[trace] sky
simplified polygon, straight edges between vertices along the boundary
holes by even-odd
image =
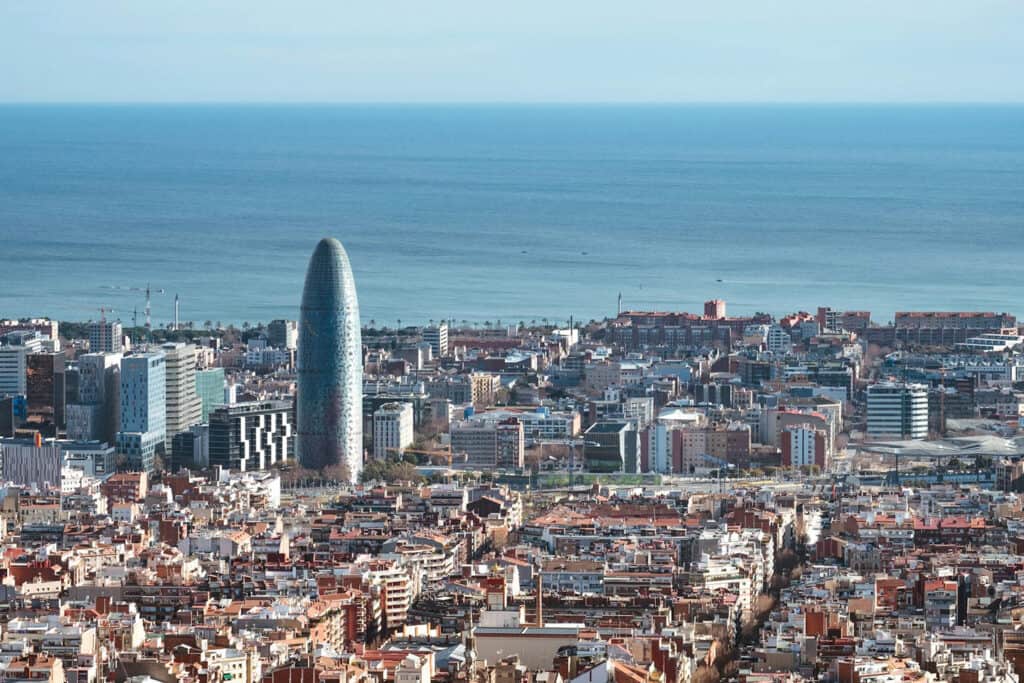
[[[471,0],[0,0],[0,102],[959,102],[1024,102],[1024,0],[518,0],[511,2]]]

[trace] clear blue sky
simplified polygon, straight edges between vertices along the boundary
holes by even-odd
[[[477,0],[0,0],[0,101],[306,101],[373,102],[500,101],[505,102],[668,101],[1024,101],[1024,0],[518,0],[512,3]]]

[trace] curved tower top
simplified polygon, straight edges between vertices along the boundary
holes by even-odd
[[[338,239],[324,238],[318,244],[310,260],[306,275],[300,311],[297,368],[298,380],[296,410],[298,460],[304,467],[315,469],[341,465],[349,482],[357,481],[362,470],[362,354],[359,312],[355,285],[347,253]]]

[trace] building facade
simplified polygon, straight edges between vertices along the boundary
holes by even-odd
[[[886,382],[869,386],[867,392],[867,434],[872,437],[904,439],[925,439],[928,435],[928,393],[925,385]]]
[[[363,465],[362,424],[362,350],[359,311],[355,285],[348,257],[340,241],[326,237],[319,242],[309,263],[303,292],[299,330],[297,398],[296,409],[298,458],[305,467],[315,469],[331,466],[343,466],[348,481],[358,481]]]
[[[194,345],[180,343],[170,343],[160,346],[165,356],[166,410],[166,424],[165,449],[169,452],[172,438],[176,434],[187,431],[189,427],[201,421],[201,402],[196,390],[196,357]]]
[[[123,337],[123,330],[121,322],[101,320],[90,323],[89,328],[89,348],[91,353],[120,353],[124,352]]]
[[[383,405],[373,413],[373,452],[375,458],[380,459],[399,453],[413,444],[414,438],[414,420],[412,404],[404,402],[391,402]]]
[[[149,472],[153,471],[156,456],[164,452],[166,433],[166,404],[165,357],[163,352],[157,351],[125,357],[122,361],[120,377],[120,430],[117,434],[117,450],[127,457],[129,466],[134,469]]]
[[[284,401],[264,401],[235,404],[231,406],[220,406],[211,413],[209,423],[209,465],[240,471],[262,470],[293,460],[295,436],[291,404]]]

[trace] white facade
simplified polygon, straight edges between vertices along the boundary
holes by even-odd
[[[791,351],[792,344],[792,340],[789,334],[778,324],[774,324],[769,327],[766,337],[766,346],[768,351],[774,354],[785,355]]]
[[[7,395],[25,395],[27,386],[27,357],[28,349],[24,346],[0,346],[0,397]]]
[[[886,382],[869,386],[867,392],[867,432],[869,436],[908,439],[925,439],[928,434],[928,394],[925,386],[917,384],[907,384]]]
[[[423,332],[423,340],[430,345],[434,358],[437,358],[448,356],[449,344],[448,327],[447,323],[443,321],[436,326],[425,328]]]
[[[378,459],[386,458],[388,455],[398,453],[411,446],[414,441],[414,418],[412,404],[403,402],[386,403],[376,410],[373,415],[373,441],[374,457]]]
[[[196,389],[196,370],[195,351],[192,345],[180,343],[168,343],[160,347],[165,355],[166,411],[165,447],[169,452],[173,435],[187,431],[192,425],[201,422],[201,402]]]

